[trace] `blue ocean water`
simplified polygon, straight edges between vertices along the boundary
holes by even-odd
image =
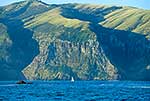
[[[150,101],[150,82],[140,82],[134,81],[136,82],[130,81],[77,81],[73,82],[67,81],[33,81],[33,84],[29,84],[19,85],[15,84],[16,81],[1,81],[0,84],[0,101]]]

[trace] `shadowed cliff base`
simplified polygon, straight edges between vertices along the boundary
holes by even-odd
[[[89,27],[92,31],[96,33],[97,37],[98,40],[107,57],[108,57],[113,65],[117,68],[119,72],[118,72],[121,77],[121,80],[150,80],[149,73],[150,75],[150,70],[146,69],[150,64],[150,60],[149,59],[150,57],[149,52],[150,54],[150,49],[148,46],[150,45],[150,41],[144,37],[146,36],[138,33],[137,33],[126,31],[124,31],[113,29],[102,27],[101,25],[93,23],[91,23]]]
[[[23,27],[23,23],[19,20],[18,20],[0,19],[0,23],[1,22],[7,26],[7,32],[11,41],[12,41],[12,45],[10,47],[9,46],[7,51],[8,51],[10,55],[5,57],[7,57],[7,59],[0,62],[2,62],[0,67],[3,75],[5,77],[0,78],[0,80],[14,80],[25,79],[21,71],[29,64],[31,63],[33,59],[39,52],[38,48],[38,44],[33,38],[32,40],[33,32],[28,29],[27,29]]]

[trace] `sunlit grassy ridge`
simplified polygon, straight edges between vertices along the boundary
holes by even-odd
[[[57,9],[53,9],[49,11],[35,17],[36,18],[26,23],[25,22],[25,26],[29,28],[29,27],[33,27],[37,25],[43,24],[44,23],[48,23],[56,25],[60,26],[58,25],[64,25],[66,27],[72,27],[77,28],[81,26],[87,26],[87,23],[89,22],[84,22],[77,19],[69,19],[62,16],[61,17],[61,13],[60,8],[55,8]]]
[[[150,16],[150,11],[148,10],[137,9],[137,8],[124,7],[124,8],[117,11],[115,11],[105,16],[105,19],[107,19],[102,22],[99,23],[106,27],[113,28],[121,30],[123,30],[135,32],[143,34],[149,34],[150,32],[150,28],[149,30],[150,24],[150,20],[149,22]]]
[[[29,18],[22,20],[26,23],[24,24],[26,28],[34,29],[36,28],[38,31],[38,29],[40,26],[46,25],[48,26],[44,26],[48,29],[52,29],[50,30],[48,31],[50,32],[44,31],[44,33],[50,33],[52,33],[50,34],[54,37],[58,37],[62,39],[69,40],[73,42],[78,42],[87,41],[93,34],[88,28],[89,24],[88,26],[89,22],[87,21],[82,21],[78,19],[74,18],[74,19],[67,18],[61,15],[62,11],[61,7],[56,7],[58,8],[55,8],[44,13],[40,14],[39,14],[32,19],[32,20],[29,21],[27,20],[31,18]],[[55,27],[57,28],[55,31]],[[37,28],[35,27],[38,27],[38,28]],[[49,24],[46,24],[47,23]]]

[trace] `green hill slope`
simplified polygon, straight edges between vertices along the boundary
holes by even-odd
[[[16,3],[6,6],[0,8],[0,54],[0,64],[1,73],[0,80],[7,80],[22,79],[24,74],[26,79],[35,80],[57,80],[61,79],[68,80],[72,77],[79,80],[117,80],[115,79],[124,80],[150,80],[150,62],[149,58],[150,48],[149,36],[150,32],[150,23],[149,19],[150,11],[136,8],[128,7],[108,6],[102,5],[80,4],[71,4],[53,5],[49,5],[37,0],[33,0],[29,1],[24,1]]]

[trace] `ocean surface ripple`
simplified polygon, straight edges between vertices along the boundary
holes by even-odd
[[[17,81],[0,81],[0,101],[129,101],[150,101],[150,82],[146,82],[142,81],[141,82],[133,81],[77,81],[73,82],[67,81],[33,81],[33,84],[28,84],[18,85],[14,83]]]

